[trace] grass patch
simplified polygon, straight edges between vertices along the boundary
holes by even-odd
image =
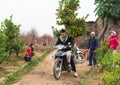
[[[88,79],[88,77],[93,75],[97,72],[96,68],[92,67],[92,68],[84,73],[81,77],[81,78],[86,79]]]
[[[87,80],[83,80],[85,81],[82,81],[80,85],[91,85],[89,81]]]
[[[14,83],[15,83],[15,81],[19,80],[20,77],[26,73],[28,73],[31,69],[32,71],[33,67],[35,67],[39,62],[44,60],[47,55],[52,51],[48,50],[44,52],[43,55],[35,59],[31,62],[30,62],[22,69],[16,72],[12,75],[8,76],[6,81],[5,84],[2,85],[10,85]]]
[[[21,60],[17,57],[10,57],[12,58],[8,58],[6,61],[7,64],[12,64],[14,66],[19,66],[18,62],[17,61]]]
[[[95,67],[92,67],[92,68],[84,73],[81,77],[82,81],[80,85],[91,85],[90,80],[91,77],[95,75],[97,71]]]
[[[5,68],[1,67],[0,66],[0,71],[4,72],[5,70]]]

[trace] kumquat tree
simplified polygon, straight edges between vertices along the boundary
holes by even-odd
[[[57,11],[56,16],[57,14],[57,22],[56,20],[58,26],[62,25],[61,26],[63,25],[69,35],[75,39],[76,38],[81,35],[85,34],[87,32],[85,19],[86,19],[88,15],[85,17],[80,18],[79,19],[78,14],[77,12],[80,7],[79,4],[80,1],[78,0],[62,0],[60,1],[59,2],[59,8],[55,11]],[[52,27],[53,29],[53,34],[56,36],[60,35],[59,34],[59,30],[57,30],[57,28]]]

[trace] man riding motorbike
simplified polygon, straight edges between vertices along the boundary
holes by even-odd
[[[78,75],[76,71],[76,65],[75,67],[74,59],[73,59],[71,50],[74,45],[74,42],[71,36],[70,38],[67,33],[63,28],[60,32],[61,35],[60,36],[58,39],[57,44],[56,42],[55,46],[62,44],[60,45],[64,45],[68,47],[67,48],[63,49],[66,53],[66,57],[69,68],[70,70],[72,68],[73,73],[74,71],[74,76],[77,77]]]

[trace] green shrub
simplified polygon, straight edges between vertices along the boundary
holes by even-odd
[[[0,25],[1,26],[0,29],[0,63],[1,63],[5,60],[7,60],[10,56],[12,54],[16,53],[18,56],[18,54],[23,46],[23,42],[22,41],[19,37],[20,29],[20,25],[15,25],[12,21],[12,17],[11,15],[10,19],[5,19]]]
[[[97,57],[98,62],[101,66],[102,67],[103,75],[101,76],[102,82],[103,85],[120,85],[118,82],[120,81],[120,55],[117,53],[113,53],[113,50],[108,50],[107,48],[107,44],[104,44],[104,45],[99,48],[98,47],[97,53],[98,51],[98,59]]]
[[[114,54],[109,52],[107,53],[106,53],[104,58],[102,59],[101,64],[105,67],[104,70],[102,77],[101,77],[103,81],[103,85],[120,85],[118,83],[120,80],[120,55],[116,53],[117,54]]]
[[[101,46],[97,49],[97,54],[98,58],[97,56],[98,65],[100,61],[103,61],[100,59],[103,59],[104,55],[108,50],[107,46],[108,44],[108,42],[104,41],[106,42],[103,42]]]
[[[1,63],[8,58],[8,54],[5,50],[4,48],[0,48],[0,63]]]

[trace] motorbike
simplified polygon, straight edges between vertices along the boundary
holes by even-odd
[[[77,47],[76,46],[76,51],[73,52],[74,60],[75,64],[81,64],[85,62],[86,58],[83,52]]]
[[[67,46],[61,45],[57,45],[56,47],[57,49],[57,53],[56,51],[55,58],[56,58],[53,70],[53,73],[56,80],[59,80],[62,72],[63,71],[71,72],[72,69],[69,69],[69,67],[67,63],[66,56],[66,52],[62,50],[68,47]],[[72,52],[72,56],[70,57],[73,57],[74,61],[76,64],[79,63],[83,63],[85,61],[84,58],[84,57],[81,51],[77,48],[77,51],[76,52]]]
[[[56,45],[57,51],[55,55],[56,60],[54,66],[53,70],[54,76],[56,80],[59,80],[61,75],[62,71],[68,71],[68,65],[66,59],[66,52],[63,51],[63,49],[68,48],[66,46],[62,45],[58,45],[57,47]]]

